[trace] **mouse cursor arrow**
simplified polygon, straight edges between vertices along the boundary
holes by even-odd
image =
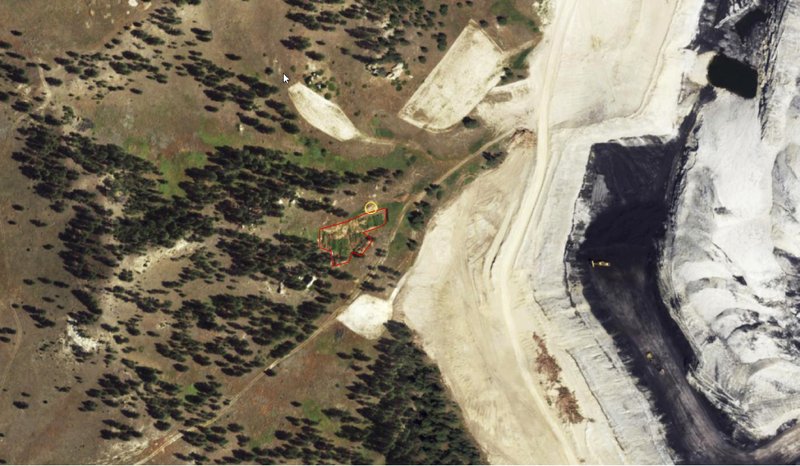
[[[287,75],[283,74],[283,81],[284,83],[288,83],[289,81],[289,77]]]

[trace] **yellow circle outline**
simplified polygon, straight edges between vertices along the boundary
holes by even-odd
[[[368,201],[364,206],[364,212],[368,214],[371,214],[377,212],[379,208],[377,203],[374,201]],[[370,208],[373,207],[375,208]]]

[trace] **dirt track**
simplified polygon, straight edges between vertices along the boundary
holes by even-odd
[[[0,373],[0,388],[4,387],[11,370],[13,364],[19,350],[22,345],[23,333],[23,327],[16,309],[12,308],[10,304],[17,301],[17,293],[13,293],[8,295],[5,300],[5,306],[8,312],[12,315],[17,332],[14,338],[14,345],[8,358],[2,373]],[[39,78],[39,85],[44,97],[36,111],[40,111],[46,107],[50,102],[52,95],[50,87],[46,81],[41,67],[37,67],[37,74]],[[16,118],[15,122],[9,130],[10,134],[15,132],[24,118],[23,114]],[[10,282],[10,272],[2,274],[7,282],[3,289],[10,290],[15,289]],[[11,270],[11,266],[8,262],[8,255],[4,254],[3,257],[5,270]],[[5,249],[5,229],[0,235],[0,239]]]
[[[516,212],[508,210],[504,222],[486,256],[483,266],[483,274],[484,282],[493,284],[489,291],[490,300],[498,304],[502,312],[508,333],[512,335],[517,331],[512,311],[510,287],[513,279],[514,263],[519,254],[528,223],[533,222],[541,211],[540,200],[541,193],[545,190],[544,179],[550,160],[549,142],[550,122],[550,105],[564,41],[577,1],[569,0],[562,6],[551,32],[553,43],[550,48],[544,78],[544,83],[538,105],[536,156],[532,177],[528,181],[530,188],[526,189],[524,198]],[[525,358],[518,340],[512,338],[515,359],[528,390],[536,401],[540,411],[546,412],[548,408],[542,396],[536,396],[539,392],[529,371],[525,364]],[[577,462],[577,457],[568,443],[556,419],[548,415],[548,425],[555,436],[567,462],[572,463]],[[497,252],[501,244],[505,244],[502,251]]]
[[[347,310],[350,305],[361,293],[360,289],[356,288],[349,298],[334,312],[323,321],[315,332],[297,346],[287,355],[271,363],[257,374],[238,392],[231,397],[230,403],[223,408],[213,419],[208,421],[203,425],[211,425],[227,413],[240,398],[254,386],[265,377],[264,370],[277,368],[281,363],[291,358],[303,349],[316,341],[317,337],[337,321],[338,317]],[[171,445],[182,438],[181,432],[170,432],[164,437],[151,441],[144,450],[139,452],[130,458],[118,459],[119,462],[145,464],[155,459]],[[507,138],[509,134],[501,134],[485,144],[438,178],[434,183],[439,184],[487,149],[503,139]],[[423,198],[427,193],[423,192],[407,200],[398,216],[404,217],[409,207]],[[396,235],[401,224],[399,221],[393,231],[388,234],[391,239]],[[405,275],[397,285],[401,289],[406,279]],[[382,258],[378,263],[383,263]]]
[[[549,106],[562,48],[576,2],[572,0],[561,5],[556,22],[548,32],[552,38],[548,48],[544,83],[537,107],[538,120],[530,123],[539,133],[519,135],[509,151],[508,160],[494,173],[484,176],[462,194],[461,198],[439,215],[421,250],[419,263],[409,274],[409,280],[397,306],[422,337],[424,347],[437,361],[463,410],[471,430],[488,453],[490,461],[504,463],[537,463],[617,462],[624,461],[608,425],[603,422],[603,414],[584,384],[578,391],[584,412],[596,419],[594,425],[567,426],[561,421],[535,371],[532,332],[545,329],[518,303],[519,295],[512,290],[518,279],[514,269],[529,222],[536,214],[550,160],[549,141]],[[442,269],[449,271],[440,286],[429,286],[442,278]],[[575,368],[565,360],[563,370],[574,374]],[[579,377],[568,375],[567,380],[573,381]]]
[[[537,384],[531,383],[530,349],[521,337],[533,324],[548,329],[538,318],[539,302],[556,303],[563,292],[565,263],[561,248],[573,224],[574,205],[591,145],[621,137],[676,134],[676,127],[686,110],[682,86],[683,72],[692,68],[693,56],[683,48],[693,34],[701,1],[640,2],[629,13],[640,16],[638,24],[650,24],[633,32],[649,38],[635,51],[646,59],[633,60],[617,45],[593,52],[595,38],[590,27],[581,23],[612,21],[613,10],[593,18],[587,11],[594,7],[574,2],[560,2],[555,23],[549,31],[549,52],[534,63],[539,65],[541,85],[530,88],[538,93],[536,166],[525,180],[520,197],[503,198],[507,213],[500,223],[490,221],[484,205],[465,192],[465,203],[455,204],[435,220],[436,223],[426,240],[434,243],[430,250],[425,247],[407,285],[403,306],[410,323],[421,335],[430,356],[437,359],[478,440],[489,449],[492,462],[526,462],[522,455],[533,455],[533,462],[611,462],[610,456],[583,456],[581,438],[536,404]],[[800,435],[796,427],[751,454],[732,447],[713,420],[708,417],[686,380],[680,353],[665,338],[659,322],[639,310],[654,301],[642,301],[636,291],[647,277],[632,264],[629,273],[618,276],[629,292],[615,296],[625,307],[623,317],[640,346],[651,346],[664,357],[662,375],[675,389],[670,394],[670,406],[692,436],[696,455],[690,461],[794,461],[791,444]],[[637,427],[650,413],[646,404],[636,416],[617,416],[614,428],[640,430],[635,440],[652,441],[657,446],[643,452],[648,463],[669,461],[656,426],[651,433]],[[508,425],[529,430],[533,425],[551,439],[546,449],[533,441],[514,451],[512,458],[507,447]],[[558,314],[558,321],[568,322],[564,315],[583,315],[572,322],[588,321],[585,302],[546,309],[550,316]],[[446,244],[438,241],[437,229],[463,245],[454,257],[426,259],[425,251],[441,254]],[[596,70],[580,59],[580,46],[573,46],[590,37],[592,45],[587,57],[600,56]],[[483,405],[482,393],[492,393],[495,399],[513,399],[515,412],[506,413],[502,404]],[[595,380],[590,394],[611,399],[608,389],[603,387],[612,373]],[[448,277],[442,290],[424,285],[437,277]],[[525,298],[531,283],[524,283],[533,274],[536,304]],[[518,399],[520,386],[528,388],[531,396],[526,405]],[[572,49],[562,53],[564,31],[569,30]],[[577,343],[578,348],[592,347],[597,342],[592,338]],[[487,251],[477,238],[494,238]],[[608,88],[604,94],[591,92],[592,85]],[[581,398],[582,408],[591,409],[591,398]],[[627,450],[616,461],[632,461]],[[494,367],[502,367],[503,378],[498,380]],[[561,327],[562,333],[579,330],[577,327]],[[630,374],[620,373],[633,389]],[[614,295],[614,290],[605,287],[604,293]],[[634,437],[618,436],[629,443]],[[580,80],[590,81],[584,90]],[[618,68],[631,71],[627,77]],[[458,230],[467,229],[465,238]]]

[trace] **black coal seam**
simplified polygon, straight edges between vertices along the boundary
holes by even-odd
[[[753,462],[753,451],[777,439],[780,435],[757,443],[737,431],[735,422],[723,412],[711,404],[704,396],[689,386],[701,410],[705,413],[725,443],[719,444],[716,455],[691,447],[690,433],[676,422],[667,395],[676,393],[677,387],[670,389],[653,373],[652,362],[643,360],[644,348],[638,348],[620,328],[611,309],[596,292],[592,279],[587,255],[579,251],[585,245],[576,246],[575,240],[581,236],[582,226],[573,224],[573,233],[568,240],[565,255],[566,266],[571,271],[567,282],[582,284],[585,298],[593,314],[612,337],[627,369],[643,390],[650,394],[655,413],[663,418],[665,422],[668,444],[681,460],[696,463],[726,462],[730,463]],[[647,278],[642,296],[651,297],[657,309],[655,316],[661,326],[661,334],[670,348],[683,350],[674,353],[684,355],[683,361],[674,361],[686,371],[696,367],[697,358],[688,342],[670,315],[659,289],[657,266],[664,240],[652,242],[651,248],[641,244],[637,251],[646,253],[645,269]],[[664,226],[674,216],[676,200],[679,192],[690,150],[687,150],[688,137],[696,128],[696,121],[699,108],[714,99],[717,92],[709,85],[702,90],[696,106],[682,124],[677,139],[666,143],[664,147],[674,144],[677,148],[664,189]],[[585,201],[591,193],[590,187],[597,174],[596,160],[590,157],[580,197]],[[792,427],[792,423],[788,423],[780,432]],[[779,456],[775,460],[785,461],[787,457]],[[571,289],[567,288],[572,301]]]
[[[756,69],[747,64],[734,59],[722,54],[717,54],[712,58],[707,70],[708,80],[714,85],[726,89],[735,94],[747,99],[751,99],[756,97],[759,86],[758,81],[758,74]]]

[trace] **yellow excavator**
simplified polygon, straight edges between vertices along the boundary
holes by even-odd
[[[596,260],[591,260],[591,264],[593,268],[598,267],[609,267],[611,266],[610,262],[601,260],[595,261]]]

